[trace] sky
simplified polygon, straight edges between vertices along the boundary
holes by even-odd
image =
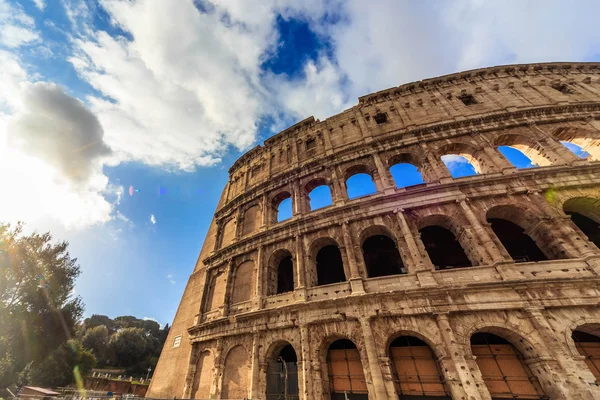
[[[27,230],[51,231],[56,239],[69,241],[71,255],[78,258],[82,272],[74,289],[86,305],[86,314],[129,315],[170,323],[196,261],[231,164],[246,151],[294,123],[312,115],[322,120],[356,104],[359,96],[409,82],[464,70],[502,64],[553,61],[600,61],[600,30],[594,29],[600,8],[598,1],[456,0],[452,1],[335,0],[0,0],[0,181],[0,222],[24,221]],[[409,165],[391,171],[399,186],[421,182]],[[474,172],[459,155],[444,159],[455,177]],[[358,177],[350,197],[361,196],[374,189],[368,176]],[[328,203],[325,190],[310,197],[316,208]],[[508,155],[521,168],[531,167],[529,160],[518,154]]]

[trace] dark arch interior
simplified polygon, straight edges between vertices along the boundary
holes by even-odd
[[[370,237],[365,240],[362,246],[364,258],[369,278],[386,276],[400,274],[406,272],[400,256],[395,241],[384,235],[376,235]]]
[[[598,383],[600,380],[600,337],[589,333],[578,330],[572,332],[572,338],[580,355],[584,357],[584,361],[594,376]]]
[[[572,338],[577,342],[596,342],[600,343],[600,337],[597,336],[592,334],[577,330],[574,330],[572,334]]]
[[[488,218],[488,221],[491,225],[492,229],[513,260],[516,262],[531,262],[544,261],[548,259],[533,240],[532,238],[525,233],[523,228],[512,222],[504,219],[496,218]]]
[[[511,343],[499,336],[490,333],[484,332],[479,332],[471,336],[471,345],[500,344],[511,345]]]
[[[279,263],[277,271],[277,294],[293,291],[294,289],[293,267],[292,256],[285,256]]]
[[[566,214],[570,215],[573,222],[588,238],[593,243],[600,248],[600,225],[593,220],[577,212],[571,212],[567,211]]]
[[[429,347],[429,345],[425,342],[415,337],[411,336],[400,336],[391,342],[390,347],[410,347],[425,346]]]
[[[339,248],[334,245],[327,245],[320,249],[316,257],[317,279],[317,285],[324,285],[346,281],[341,254]]]
[[[355,344],[350,340],[346,339],[339,339],[335,341],[329,346],[329,350],[353,349],[357,348]]]
[[[280,351],[278,356],[277,359],[280,363],[282,359],[283,360],[287,363],[292,362],[297,362],[297,356],[295,351],[292,345],[288,344]]]
[[[420,231],[422,240],[429,256],[436,269],[442,270],[451,268],[468,267],[472,265],[464,250],[456,239],[453,233],[447,229],[436,225],[424,227]]]

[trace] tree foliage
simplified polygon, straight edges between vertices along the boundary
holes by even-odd
[[[96,364],[96,359],[90,350],[85,349],[77,340],[69,340],[61,345],[40,363],[33,364],[28,375],[28,381],[40,386],[54,387],[65,386],[73,382],[74,376],[81,376],[89,374],[91,370]]]
[[[0,388],[6,387],[13,383],[30,362],[41,363],[73,335],[76,323],[82,317],[83,307],[81,299],[73,294],[75,280],[81,271],[76,259],[70,256],[67,242],[54,242],[50,233],[24,235],[20,223],[14,227],[0,223]]]

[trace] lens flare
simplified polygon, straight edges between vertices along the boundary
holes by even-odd
[[[134,190],[133,186],[130,186],[129,189],[129,195],[132,196],[133,196]]]

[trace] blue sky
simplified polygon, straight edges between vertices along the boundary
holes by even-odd
[[[167,0],[0,0],[0,173],[5,189],[0,199],[0,221],[25,221],[29,230],[51,230],[57,239],[67,239],[83,270],[75,288],[86,304],[86,314],[131,315],[155,319],[164,324],[172,320],[188,277],[193,268],[221,192],[227,180],[227,169],[240,155],[273,134],[310,115],[323,119],[357,103],[358,96],[407,82],[478,67],[511,63],[553,61],[594,61],[600,59],[600,32],[587,28],[595,25],[600,5],[593,1],[582,1],[574,8],[570,2],[548,1],[542,8],[537,1],[486,2],[467,0],[449,2],[377,0],[366,6],[362,0],[263,0],[257,5],[249,1]],[[419,184],[421,179],[410,166],[395,166],[391,171],[398,185]],[[455,177],[472,174],[472,167],[458,156],[446,160]],[[365,175],[350,188],[350,197],[362,196],[375,188]],[[500,150],[520,168],[531,167],[529,160],[513,149]],[[328,191],[320,188],[310,197],[313,207],[325,206],[331,200]]]

